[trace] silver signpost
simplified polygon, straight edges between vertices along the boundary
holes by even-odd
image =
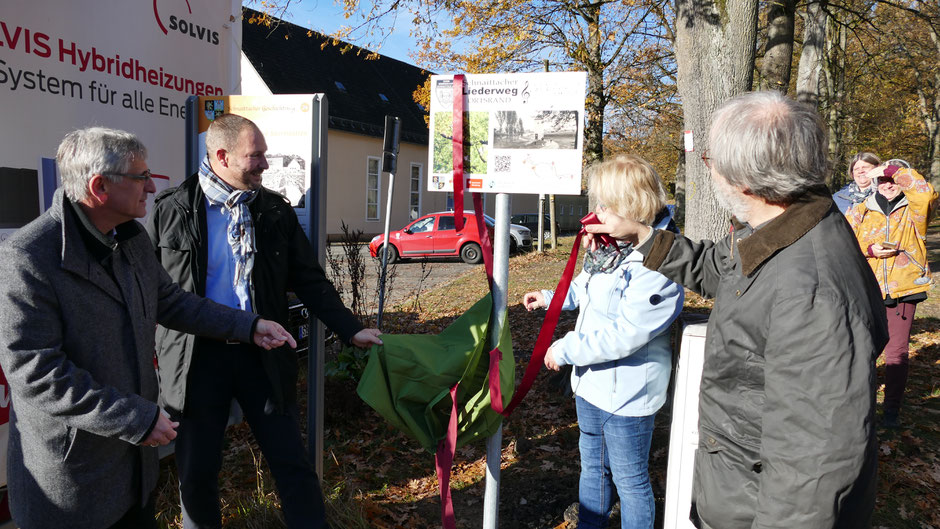
[[[384,228],[384,243],[382,247],[382,255],[381,272],[379,288],[378,310],[376,320],[376,327],[382,329],[382,318],[384,309],[385,289],[389,243],[390,219],[395,175],[397,167],[397,156],[399,152],[399,147],[401,120],[394,116],[386,115],[383,148],[382,170],[389,172],[389,180]]]

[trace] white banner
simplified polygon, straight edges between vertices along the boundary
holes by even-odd
[[[0,132],[0,167],[18,169],[38,169],[36,160],[54,158],[57,144],[68,131],[94,125],[123,129],[137,134],[149,150],[148,163],[153,173],[164,178],[157,189],[181,182],[185,168],[185,102],[188,95],[228,95],[238,88],[241,23],[241,0],[3,0],[0,4],[0,106],[4,115]]]
[[[552,72],[513,74],[465,74],[464,94],[464,156],[465,188],[474,192],[535,193],[579,195],[581,191],[581,177],[586,79],[586,72]],[[452,191],[453,89],[454,75],[436,75],[431,78],[430,140],[428,189],[434,191]]]

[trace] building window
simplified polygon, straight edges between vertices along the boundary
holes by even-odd
[[[379,200],[380,194],[380,158],[369,156],[367,160],[366,197],[366,220],[379,220],[380,216]]]
[[[409,212],[409,220],[416,220],[421,214],[422,171],[423,167],[422,164],[412,163],[410,167],[411,169],[410,191]]]

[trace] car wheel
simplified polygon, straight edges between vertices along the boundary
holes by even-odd
[[[398,260],[399,256],[397,249],[393,246],[388,246],[387,264],[393,264]],[[384,246],[378,249],[377,255],[377,259],[381,262],[383,250]]]
[[[515,239],[511,237],[510,238],[510,253],[516,253],[517,249],[518,249],[518,245]]]
[[[482,258],[482,254],[480,246],[476,243],[471,242],[465,244],[460,251],[460,256],[463,261],[468,264],[477,264],[481,262]]]
[[[543,242],[549,242],[551,239],[551,234],[550,230],[544,230],[542,240],[543,238]]]

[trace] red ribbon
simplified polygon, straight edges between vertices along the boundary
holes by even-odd
[[[435,457],[435,461],[441,499],[442,523],[444,529],[455,529],[456,525],[450,487],[449,485],[450,475],[456,448],[457,426],[458,415],[456,394],[459,382],[450,389],[450,394],[452,401],[452,408],[446,435],[444,439],[440,441]]]
[[[465,79],[464,75],[459,74],[454,76],[453,83],[453,102],[452,125],[453,177],[452,175],[455,218],[455,228],[458,232],[462,230],[464,226],[463,200],[464,196],[464,142],[463,127],[464,103],[463,90]]]

